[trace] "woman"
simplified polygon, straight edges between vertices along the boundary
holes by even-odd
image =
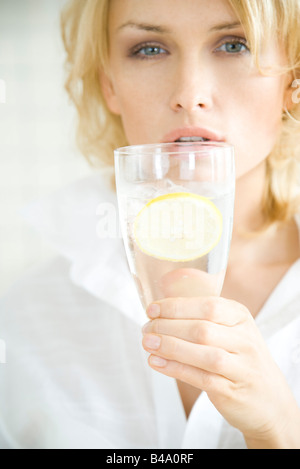
[[[73,347],[63,379],[53,358],[41,362],[41,344],[30,356],[39,362],[40,377],[37,372],[25,380],[38,402],[51,404],[51,420],[42,405],[42,417],[31,402],[30,426],[40,428],[44,417],[43,436],[29,438],[33,446],[75,446],[83,433],[90,436],[84,445],[101,447],[300,448],[300,412],[299,343],[300,339],[299,232],[297,217],[299,212],[300,108],[295,87],[299,73],[300,34],[297,23],[300,13],[300,2],[296,0],[214,0],[163,0],[159,2],[146,0],[72,0],[63,15],[63,28],[69,66],[67,88],[79,112],[79,143],[86,156],[112,163],[112,148],[123,145],[174,141],[183,137],[199,137],[209,134],[211,139],[229,142],[235,147],[237,168],[235,222],[228,269],[221,298],[166,299],[148,306],[147,313],[150,320],[143,328],[143,347],[149,354],[149,368],[140,350],[138,327],[127,318],[134,315],[133,291],[124,286],[127,276],[116,256],[102,257],[95,268],[101,277],[101,295],[85,265],[86,257],[72,266],[72,280],[98,298],[96,303],[86,297],[75,309],[76,321],[66,327],[73,311],[73,297],[80,293],[69,290],[69,316],[60,316],[61,340]],[[76,346],[83,344],[74,332],[84,325],[85,338],[92,346],[82,352],[75,379],[70,370],[78,356]],[[19,426],[10,424],[8,412],[3,424],[6,437],[24,444],[24,439],[16,437]],[[37,321],[38,332],[46,326],[52,330],[46,341],[51,345],[55,336],[54,320],[44,316]],[[73,383],[84,397],[85,411],[70,390]],[[55,393],[39,388],[45,380]],[[79,202],[84,190],[77,187],[75,196]],[[113,197],[107,188],[102,200]],[[65,266],[58,271],[65,278]],[[83,309],[90,311],[82,320]],[[107,251],[113,241],[106,240]],[[75,258],[69,248],[69,260]],[[90,312],[99,308],[99,315]]]

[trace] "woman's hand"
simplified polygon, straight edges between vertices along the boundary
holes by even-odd
[[[272,358],[250,312],[239,303],[226,299],[214,297],[198,298],[169,298],[150,305],[147,311],[148,315],[152,320],[144,326],[143,346],[150,353],[149,364],[152,368],[164,374],[187,383],[206,392],[212,403],[228,422],[242,432],[249,447],[300,448],[300,411],[284,377]]]

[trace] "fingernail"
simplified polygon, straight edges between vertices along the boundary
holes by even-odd
[[[155,304],[152,304],[148,307],[147,312],[148,316],[153,319],[159,317],[160,315],[160,306],[161,305],[153,303]]]
[[[161,338],[158,336],[150,334],[151,335],[146,335],[144,338],[144,344],[146,347],[147,348],[153,350],[157,350],[160,346],[161,342]]]
[[[164,359],[160,357],[153,355],[152,354],[149,359],[151,365],[158,367],[165,367],[167,364],[167,360]]]

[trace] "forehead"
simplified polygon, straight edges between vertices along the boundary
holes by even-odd
[[[172,31],[177,29],[198,28],[205,25],[210,27],[222,23],[230,23],[237,22],[237,16],[227,0],[111,0],[110,5],[109,24],[111,32],[136,24],[152,25],[158,25],[166,31]]]

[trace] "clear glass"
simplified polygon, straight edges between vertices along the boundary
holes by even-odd
[[[116,185],[122,234],[130,269],[136,284],[141,301],[145,308],[152,302],[168,297],[220,296],[226,271],[232,233],[235,185],[235,168],[233,147],[224,143],[207,142],[181,143],[175,143],[143,145],[120,148],[115,151]],[[214,204],[222,218],[222,231],[219,241],[207,254],[191,259],[176,261],[160,257],[141,250],[135,236],[134,227],[135,221],[145,206],[158,197],[170,194],[188,194],[186,204],[196,195]],[[193,212],[188,210],[188,205],[185,205],[185,219],[189,222]]]

